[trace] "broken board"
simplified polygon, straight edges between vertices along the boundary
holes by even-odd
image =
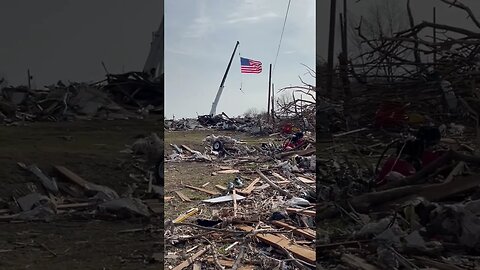
[[[284,249],[292,253],[293,256],[308,263],[316,265],[316,253],[314,249],[307,247],[295,244],[293,244],[291,240],[285,237],[278,236],[270,233],[264,234],[259,233],[256,236],[259,240],[263,242],[278,248]],[[243,225],[239,225],[236,227],[244,231],[250,232],[254,230],[254,228],[249,226]]]
[[[173,270],[181,270],[186,268],[193,263],[196,259],[202,255],[208,250],[209,246],[207,246],[207,247],[199,251],[186,260],[180,264],[173,268]]]
[[[287,213],[292,214],[292,213],[301,214],[312,217],[315,217],[316,215],[316,211],[314,210],[308,210],[293,208],[288,208],[286,209]]]
[[[353,269],[364,270],[380,270],[380,268],[379,268],[374,265],[370,264],[365,260],[364,259],[351,254],[343,254],[341,258],[341,261]]]
[[[186,195],[179,191],[175,191],[175,193],[179,196],[182,201],[187,202],[191,202],[191,199],[186,196]]]
[[[226,170],[216,171],[217,174],[236,174],[240,172],[239,170],[229,169],[230,170]]]
[[[316,235],[315,231],[308,228],[298,228],[296,227],[280,221],[274,221],[271,223],[277,226],[288,230],[292,230],[293,233],[297,235],[303,236],[305,238],[310,240],[314,240],[316,239]]]
[[[220,193],[213,191],[202,188],[189,185],[185,185],[185,187],[195,190],[204,192],[211,195],[220,195]]]
[[[297,176],[297,179],[302,182],[306,184],[315,184],[316,182],[317,181],[301,176]]]
[[[260,178],[257,178],[253,180],[254,181],[250,183],[247,187],[240,191],[236,191],[239,193],[244,195],[248,195],[254,190],[255,186],[260,180]]]
[[[232,260],[223,259],[219,259],[217,260],[219,264],[225,267],[232,268],[235,262]],[[255,266],[246,264],[247,265],[243,265],[236,269],[241,270],[254,270],[255,268]],[[208,259],[207,257],[207,262],[211,264],[214,264],[215,262],[213,258],[209,257]]]

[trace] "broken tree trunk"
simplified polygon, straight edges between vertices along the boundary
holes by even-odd
[[[378,205],[383,207],[387,207],[405,202],[413,196],[422,197],[430,201],[438,201],[459,193],[467,191],[480,185],[480,175],[472,175],[465,177],[458,177],[454,180],[444,183],[436,184],[412,185],[376,192],[369,193],[358,196],[351,199],[350,202],[355,209],[365,212]]]

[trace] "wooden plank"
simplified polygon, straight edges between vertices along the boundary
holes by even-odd
[[[290,181],[277,181],[276,184],[279,185],[283,185],[291,183]]]
[[[315,217],[316,215],[316,211],[314,210],[308,210],[293,208],[287,208],[286,210],[289,214],[293,213],[306,215],[311,217]]]
[[[269,185],[280,193],[285,196],[289,199],[293,197],[292,195],[274,183],[259,170],[256,170],[256,171],[260,176],[262,179],[266,181]]]
[[[55,169],[64,176],[71,181],[76,184],[85,189],[89,189],[88,188],[91,183],[85,180],[81,177],[71,171],[65,167],[63,166],[54,166]]]
[[[280,221],[274,221],[271,223],[279,227],[284,228],[288,230],[292,230],[293,233],[297,235],[307,238],[305,239],[314,240],[316,239],[316,235],[315,231],[307,228],[298,228],[296,227]]]
[[[239,170],[231,169],[227,170],[216,171],[217,174],[236,174],[240,172]]]
[[[297,176],[297,179],[302,182],[306,184],[316,184],[316,181],[302,176]]]
[[[306,156],[311,155],[316,153],[316,149],[314,148],[310,149],[304,150],[297,150],[285,152],[281,153],[277,155],[277,158],[284,159],[290,156],[295,155]]]
[[[269,234],[259,234],[255,235],[259,240],[263,242],[278,248],[282,249],[282,248],[292,253],[293,256],[299,259],[314,265],[316,264],[316,253],[314,249],[307,247],[295,244],[293,244],[291,240],[287,238],[268,233]],[[249,232],[254,230],[254,228],[246,225],[236,225],[240,229]]]
[[[215,185],[216,188],[222,191],[227,191],[227,188],[221,185]]]
[[[218,259],[219,264],[223,266],[228,268],[232,268],[234,264],[235,261],[234,260],[222,259]],[[244,264],[237,269],[240,270],[254,270],[255,268],[255,266],[254,265]],[[215,263],[213,258],[211,257],[207,258],[207,260],[208,263],[213,264]]]
[[[202,268],[202,263],[200,262],[195,262],[193,266],[193,270],[201,270]]]
[[[191,199],[186,196],[186,195],[179,191],[175,191],[175,193],[179,196],[182,201],[191,202]]]
[[[353,269],[364,270],[382,270],[374,265],[370,264],[365,260],[354,255],[350,254],[343,254],[341,258],[341,261],[348,265],[349,267]]]
[[[61,204],[57,205],[57,209],[72,209],[83,208],[97,205],[97,203],[87,202],[83,203],[79,203],[65,204]]]
[[[367,130],[369,129],[367,128],[361,128],[359,129],[353,130],[341,133],[336,134],[335,133],[332,137],[336,138],[352,134]]]
[[[55,180],[44,174],[36,165],[33,164],[27,167],[27,169],[31,171],[33,174],[39,178],[43,186],[49,191],[55,194],[58,194],[59,191],[58,186]]]
[[[189,185],[185,185],[185,187],[195,190],[204,192],[211,195],[220,195],[220,193],[213,191],[202,188],[197,187]]]
[[[184,269],[193,263],[197,258],[201,256],[208,250],[209,246],[208,246],[203,249],[197,252],[189,258],[172,269],[175,270],[180,270]]]
[[[108,196],[113,199],[119,198],[119,195],[112,189],[108,187],[92,183],[85,180],[65,167],[61,166],[54,166],[55,169],[62,175],[69,180],[75,183],[86,190],[93,191],[102,192],[106,194]]]
[[[257,184],[260,180],[260,178],[257,178],[253,180],[254,181],[250,183],[247,187],[240,191],[237,192],[243,195],[249,195],[254,189],[255,184]]]
[[[357,241],[345,241],[333,243],[323,244],[317,244],[316,247],[317,250],[321,249],[325,249],[332,248],[340,246],[355,246],[360,248],[362,243],[366,243],[372,241],[370,240],[359,240]]]
[[[414,259],[420,263],[424,265],[429,267],[433,267],[440,270],[466,270],[463,268],[461,268],[449,263],[445,263],[433,260],[428,258],[417,256],[413,256]]]
[[[182,222],[188,218],[195,215],[199,213],[199,209],[197,208],[193,208],[180,215],[174,220],[173,219],[173,223],[177,223]]]
[[[386,209],[402,204],[411,199],[412,196],[418,197],[422,197],[429,201],[436,202],[449,197],[453,195],[467,191],[476,188],[480,185],[480,175],[478,174],[467,176],[458,176],[453,178],[450,182],[435,184],[412,185],[403,187],[395,188],[388,190],[361,195],[358,197],[366,197],[367,206],[370,210],[374,204],[382,199],[381,205],[378,205],[378,209]],[[354,206],[357,206],[358,198],[356,203],[354,199],[352,201]],[[363,211],[366,206],[362,206],[358,208]]]
[[[181,145],[181,147],[188,151],[188,152],[192,153],[196,152],[190,148],[189,147],[185,145]]]
[[[282,181],[286,182],[290,182],[290,181],[281,175],[275,172],[270,173],[275,177],[280,179]]]

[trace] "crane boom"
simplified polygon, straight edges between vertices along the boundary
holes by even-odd
[[[150,51],[144,66],[143,71],[147,73],[155,72],[152,75],[154,80],[158,80],[162,76],[164,72],[164,23],[163,10],[161,11],[162,17],[160,25],[157,31],[153,35],[153,39],[151,45]]]
[[[230,68],[232,62],[236,51],[239,44],[239,41],[237,41],[229,62],[225,73],[222,79],[219,89],[217,93],[214,101],[212,104],[211,110],[210,111],[210,115],[212,116],[216,114],[216,109],[221,95],[223,90],[225,81]]]

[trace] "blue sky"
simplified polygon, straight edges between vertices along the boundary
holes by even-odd
[[[165,0],[165,114],[166,118],[196,117],[197,115],[208,114],[236,42],[240,43],[225,84],[225,88],[217,108],[217,113],[224,112],[231,116],[241,115],[251,108],[255,108],[259,111],[266,110],[268,90],[268,65],[274,62],[279,41],[288,0],[233,0],[229,1],[209,0],[187,0],[181,1]],[[278,60],[273,75],[273,81],[276,89],[293,85],[301,85],[298,75],[313,85],[314,79],[307,74],[307,70],[302,63],[314,69],[315,57],[315,0],[292,0]],[[263,72],[259,74],[241,74],[239,54],[243,57],[261,61],[263,65]]]

